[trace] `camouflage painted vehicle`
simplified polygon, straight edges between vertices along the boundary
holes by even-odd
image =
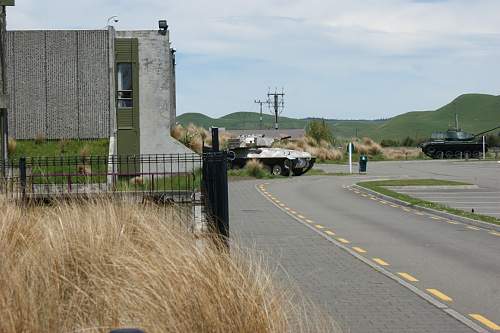
[[[230,139],[228,143],[228,152],[229,166],[234,169],[243,168],[249,160],[255,159],[263,163],[270,173],[274,175],[283,175],[288,176],[291,171],[293,175],[298,176],[304,174],[312,168],[315,162],[315,157],[308,153],[294,150],[279,148],[271,148],[276,139],[262,136],[252,135],[243,135],[236,139]]]
[[[482,135],[500,128],[500,126],[491,129],[477,134],[466,133],[458,128],[458,119],[456,119],[456,129],[450,129],[445,132],[437,132],[432,134],[430,141],[422,143],[420,146],[424,154],[434,159],[473,158],[480,158],[483,150],[483,145],[480,139]],[[486,144],[485,150],[487,153],[488,147]]]

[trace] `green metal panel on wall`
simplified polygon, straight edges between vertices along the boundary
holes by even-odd
[[[15,0],[0,0],[0,6],[15,6]]]
[[[128,107],[121,106],[119,102],[119,97],[118,77],[117,80],[117,125],[118,133],[117,137],[118,155],[140,155],[139,122],[139,82],[138,59],[138,40],[133,38],[129,39],[122,38],[115,41],[115,58],[117,73],[119,64],[131,64],[132,68],[132,106]]]
[[[123,159],[120,164],[120,173],[132,176],[136,174],[140,171],[140,163],[137,162],[134,157],[140,155],[140,149],[139,106],[139,87],[138,40],[132,38],[128,39],[123,38],[115,40],[115,57],[117,77],[116,83],[117,99],[117,152]],[[124,65],[127,69],[126,73],[131,74],[131,96],[129,91],[125,92],[127,100],[119,100],[125,96],[120,93],[124,87],[120,87],[120,73],[119,67]],[[122,103],[128,104],[124,106]]]

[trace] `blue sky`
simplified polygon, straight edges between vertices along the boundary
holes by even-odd
[[[18,0],[16,6],[8,10],[8,29],[95,29],[105,27],[108,16],[119,15],[120,22],[114,26],[118,29],[157,29],[157,19],[166,18],[169,23],[173,45],[177,50],[177,73],[178,113],[201,112],[211,116],[218,116],[237,111],[258,111],[258,106],[253,103],[255,98],[265,98],[268,88],[284,88],[286,93],[285,115],[293,117],[319,117],[345,119],[384,118],[413,110],[432,110],[447,103],[460,94],[472,92],[500,95],[500,0],[256,0],[252,1],[234,0],[197,1],[193,0],[89,0],[76,2],[64,0]]]

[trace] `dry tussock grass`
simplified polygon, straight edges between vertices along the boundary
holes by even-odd
[[[186,128],[181,125],[177,125],[171,132],[171,136],[182,143],[189,148],[196,152],[200,153],[202,152],[203,142],[207,145],[211,145],[211,133],[202,127],[198,127],[190,123]],[[229,138],[232,136],[225,132],[221,132],[223,133],[219,133],[219,143],[221,147],[225,147]]]
[[[372,156],[381,154],[382,153],[382,149],[381,145],[377,143],[370,138],[369,138],[364,137],[361,141],[362,142],[354,142],[355,149],[358,153]]]
[[[149,332],[292,332],[331,331],[331,326],[324,326],[324,321],[308,318],[303,306],[292,301],[292,295],[277,288],[258,260],[251,260],[237,251],[221,252],[207,242],[200,243],[194,236],[170,221],[165,221],[165,212],[153,206],[149,207],[120,204],[103,201],[86,204],[63,204],[48,208],[35,207],[27,209],[0,202],[0,250],[2,257],[0,268],[0,332],[106,332],[115,327],[139,327]]]
[[[258,160],[254,159],[251,159],[246,163],[245,168],[250,176],[255,177],[262,177],[265,172],[265,167],[263,163]]]
[[[17,148],[17,142],[14,138],[10,137],[8,139],[7,148],[8,154],[14,154]]]
[[[295,140],[291,140],[284,143],[280,142],[274,145],[277,147],[281,147],[287,149],[303,151],[307,152],[321,160],[341,160],[344,154],[339,150],[335,149],[328,141],[322,140],[318,143],[314,138],[306,136]]]
[[[414,159],[420,158],[424,157],[422,151],[418,148],[411,148],[400,147],[396,148],[384,148],[382,149],[384,157],[388,159],[395,160],[399,160]]]

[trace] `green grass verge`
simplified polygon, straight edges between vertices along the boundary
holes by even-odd
[[[360,186],[388,196],[408,203],[413,206],[418,206],[447,212],[456,215],[482,221],[500,225],[500,220],[493,217],[469,212],[457,209],[444,205],[420,199],[396,192],[387,188],[387,186],[447,186],[470,185],[468,183],[452,181],[431,179],[405,179],[403,180],[389,180],[360,182],[356,184]]]
[[[88,156],[107,156],[109,148],[109,139],[99,139],[97,140],[61,140],[36,142],[36,140],[20,140],[16,141],[16,146],[14,151],[8,155],[12,159],[17,159],[23,156],[26,157],[39,157],[41,156],[45,157],[54,156],[79,156],[83,153]]]

